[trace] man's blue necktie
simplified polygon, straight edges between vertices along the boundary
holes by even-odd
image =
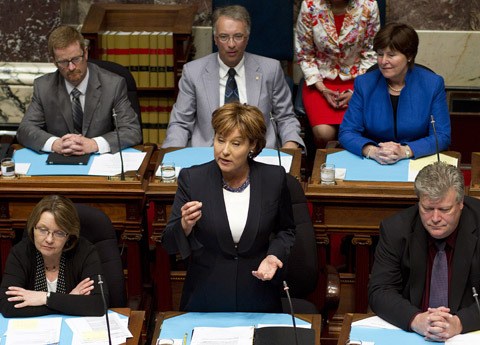
[[[445,240],[440,242],[436,242],[437,252],[433,262],[431,276],[430,290],[429,307],[436,308],[442,306],[448,307],[448,266],[447,259],[445,251]]]
[[[81,93],[77,88],[75,88],[71,91],[72,99],[72,111],[74,126],[75,131],[80,134],[82,134],[83,116],[83,112],[79,97],[80,97]]]
[[[225,93],[225,100],[224,102],[225,104],[233,102],[237,102],[239,101],[239,97],[237,84],[235,80],[235,76],[236,72],[234,68],[230,68],[228,72],[229,76],[226,84]]]

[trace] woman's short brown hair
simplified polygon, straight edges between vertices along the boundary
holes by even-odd
[[[262,151],[266,144],[266,127],[264,117],[261,111],[257,107],[239,103],[240,102],[235,102],[231,103],[227,103],[213,112],[212,119],[212,126],[216,134],[229,135],[234,129],[238,129],[241,134],[251,142],[256,144],[251,158],[255,157]]]
[[[48,49],[49,53],[53,60],[55,59],[54,49],[62,49],[66,48],[72,44],[78,42],[82,51],[84,51],[86,46],[85,40],[83,36],[79,31],[74,28],[69,26],[64,25],[60,26],[53,30],[49,36],[48,43]]]
[[[27,228],[28,236],[34,243],[34,229],[39,221],[41,216],[45,212],[50,212],[54,217],[55,221],[62,231],[66,232],[69,236],[62,251],[67,251],[73,248],[77,243],[80,232],[80,221],[75,207],[72,201],[65,197],[58,195],[47,195],[35,206],[30,215],[27,222]]]
[[[418,35],[412,27],[406,24],[393,22],[387,24],[379,30],[374,39],[373,49],[377,52],[384,49],[389,48],[394,51],[397,51],[405,55],[409,61],[408,64],[411,69],[414,65],[414,61],[418,51],[419,40]]]

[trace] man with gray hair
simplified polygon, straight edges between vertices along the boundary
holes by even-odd
[[[235,5],[215,9],[213,16],[213,29],[214,41],[218,49],[218,53],[213,53],[184,65],[179,83],[179,92],[171,113],[166,138],[161,147],[208,146],[213,146],[214,133],[211,123],[212,113],[223,104],[236,101],[258,107],[263,113],[267,126],[266,147],[277,148],[276,127],[278,128],[279,146],[287,148],[294,148],[305,145],[300,136],[300,125],[294,114],[291,94],[279,61],[245,52],[250,34],[250,17],[248,12],[243,6]]]
[[[377,315],[389,322],[407,331],[413,331],[432,341],[444,341],[458,334],[480,329],[480,316],[472,292],[472,286],[479,290],[480,278],[480,201],[464,195],[464,180],[460,169],[446,163],[438,162],[423,168],[415,178],[415,192],[419,199],[417,204],[382,221],[380,227],[380,235],[369,285],[369,302],[372,309]]]

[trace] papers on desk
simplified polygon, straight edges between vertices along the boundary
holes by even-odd
[[[349,181],[396,182],[412,182],[420,170],[427,165],[437,161],[437,155],[433,155],[417,159],[404,159],[390,165],[382,165],[371,159],[366,159],[344,150],[327,155],[326,162],[335,164],[336,172],[336,178],[339,179],[337,175],[338,169],[345,169],[344,180]],[[440,160],[456,166],[458,166],[458,159],[440,153]]]
[[[242,326],[240,327],[195,327],[190,345],[216,345],[220,344],[225,345],[253,345],[254,330],[254,326]]]
[[[105,316],[100,317],[91,317],[73,318],[65,320],[67,324],[73,332],[72,345],[88,344],[91,345],[102,345],[108,343],[108,336]],[[126,339],[132,337],[132,335],[128,329],[128,323],[122,322],[116,313],[110,313],[108,314],[112,344],[121,344],[126,342]]]
[[[105,176],[113,176],[117,175],[121,173],[121,164],[120,153],[114,154],[104,154],[95,156],[91,165],[88,175]],[[134,171],[138,170],[141,165],[146,154],[146,152],[122,152],[123,157],[123,161],[124,171]]]
[[[183,168],[187,168],[196,165],[202,164],[214,160],[213,147],[187,147],[166,153],[163,158],[163,162],[171,162],[175,163],[176,171],[176,175],[178,178],[179,171]],[[278,151],[265,148],[254,160],[262,163],[274,165],[279,165]],[[292,164],[293,156],[284,152],[280,152],[280,158],[281,164],[287,172],[289,172]],[[157,177],[161,176],[160,166],[155,173]]]
[[[291,325],[292,321],[290,314],[262,313],[250,313],[234,312],[230,313],[226,312],[222,313],[206,313],[190,312],[169,318],[164,320],[162,326],[160,334],[160,339],[181,339],[187,332],[187,344],[191,344],[189,341],[193,329],[197,327],[235,327],[244,326],[249,327],[257,325],[266,324]],[[310,323],[296,317],[297,328],[303,325],[307,325],[311,327]]]
[[[119,175],[121,171],[121,163],[119,153],[113,154],[96,154],[91,156],[87,165],[50,165],[46,163],[48,154],[40,154],[27,148],[16,150],[13,157],[17,166],[16,173],[33,176],[49,175],[54,176],[74,175],[81,176],[87,175],[106,176],[112,176]],[[124,162],[124,171],[134,171],[138,170],[142,163],[146,153],[132,148],[122,150]]]
[[[33,345],[67,344],[74,345],[86,344],[93,345],[103,345],[108,344],[108,335],[105,317],[92,317],[48,316],[25,318],[15,318],[9,319],[3,318],[0,314],[0,324],[6,328],[6,340],[5,344],[10,345],[26,344]],[[112,344],[121,344],[126,342],[126,339],[133,336],[128,329],[128,317],[120,316],[118,313],[109,311],[109,320],[112,339]],[[62,329],[62,319],[69,326]]]
[[[42,318],[44,319],[36,318],[21,318],[9,320],[6,335],[6,345],[11,345],[26,344],[35,345],[58,344],[60,341],[60,334],[62,321],[62,317],[54,317],[50,318]]]
[[[426,341],[423,337],[416,333],[412,332],[407,332],[391,324],[377,316],[373,316],[365,319],[353,322],[351,327],[350,338],[352,340],[362,341],[362,345],[367,343],[379,345],[387,344],[390,345],[410,345],[421,344],[423,345],[432,344],[432,342]],[[476,345],[480,344],[480,331],[479,331],[458,335],[449,339],[444,343],[447,345]]]

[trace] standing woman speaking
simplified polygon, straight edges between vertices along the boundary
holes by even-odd
[[[362,74],[377,61],[373,49],[373,40],[380,27],[378,6],[376,0],[303,0],[299,14],[296,26],[295,48],[297,60],[302,70],[305,80],[305,84],[302,90],[303,103],[313,132],[315,143],[318,148],[323,148],[328,141],[336,139],[338,129],[353,92],[353,79]]]
[[[180,310],[203,312],[281,312],[282,270],[295,240],[295,227],[293,220],[290,195],[286,180],[286,173],[283,167],[260,163],[253,160],[265,146],[266,127],[263,115],[258,108],[236,102],[226,104],[215,111],[212,117],[212,126],[214,130],[214,160],[204,164],[182,169],[179,175],[177,189],[170,218],[163,235],[162,243],[169,254],[180,254],[183,259],[188,258],[188,267],[180,304]]]

